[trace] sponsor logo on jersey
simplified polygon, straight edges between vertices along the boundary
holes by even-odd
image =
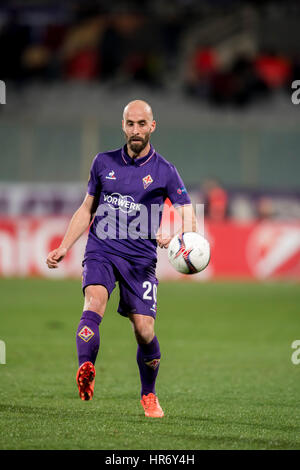
[[[154,370],[158,367],[160,363],[160,359],[154,359],[152,360],[144,363],[148,366]]]
[[[115,210],[119,210],[125,213],[129,213],[132,211],[140,211],[141,209],[141,204],[135,203],[134,199],[132,196],[128,195],[122,195],[118,193],[111,193],[113,194],[108,194],[104,195],[104,202],[108,203],[110,207],[111,207]]]
[[[94,333],[88,326],[84,326],[80,331],[78,334],[78,335],[83,341],[88,342],[94,335]]]
[[[178,187],[177,192],[179,195],[187,193],[186,188],[184,187],[180,188],[179,189]]]
[[[143,178],[143,182],[144,188],[145,190],[153,181],[153,180],[150,174],[148,175]]]
[[[106,179],[116,180],[116,178],[114,170],[111,170],[108,175],[107,177],[106,175]]]

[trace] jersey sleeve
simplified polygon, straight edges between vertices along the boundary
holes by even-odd
[[[168,177],[166,189],[166,197],[169,198],[174,207],[183,206],[181,205],[191,204],[191,200],[189,196],[182,180],[175,166],[171,165],[168,173]]]
[[[96,196],[100,192],[101,188],[101,184],[99,176],[99,171],[98,166],[99,168],[99,161],[98,154],[94,159],[91,166],[89,179],[88,182],[87,189],[87,193],[92,196]]]

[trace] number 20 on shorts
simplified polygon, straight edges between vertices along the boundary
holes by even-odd
[[[147,281],[143,282],[143,287],[145,290],[143,295],[143,299],[146,300],[152,300],[155,302],[157,302],[157,286],[156,284],[152,284],[150,281]]]

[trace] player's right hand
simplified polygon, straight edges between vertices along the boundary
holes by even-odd
[[[53,269],[58,267],[58,263],[64,258],[67,252],[67,250],[68,249],[59,247],[60,248],[58,248],[54,250],[49,253],[46,260],[46,264],[48,265],[48,268]]]
[[[160,248],[165,248],[167,249],[172,238],[169,234],[164,234],[159,231],[156,235],[156,239],[157,243]]]

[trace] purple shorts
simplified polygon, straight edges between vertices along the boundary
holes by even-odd
[[[83,263],[83,269],[82,284],[83,292],[88,285],[103,285],[107,289],[109,297],[118,281],[119,287],[120,299],[118,311],[121,315],[126,316],[130,313],[134,313],[151,316],[156,319],[157,301],[157,291],[158,281],[155,274],[156,262],[150,261],[143,261],[142,263],[130,261],[115,255],[104,253],[94,257],[90,256],[85,259]]]

